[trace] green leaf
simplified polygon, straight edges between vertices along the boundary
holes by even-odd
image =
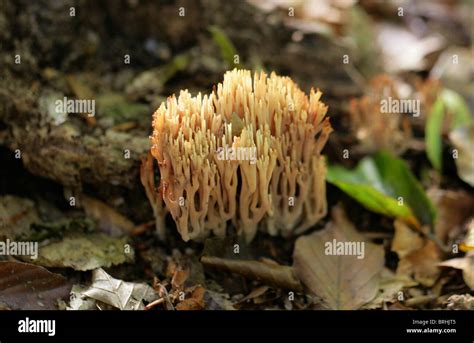
[[[447,89],[443,89],[440,95],[435,102],[427,119],[425,130],[425,139],[427,155],[432,165],[440,172],[442,168],[442,132],[445,115],[447,111],[452,115],[452,121],[450,124],[450,130],[469,125],[473,120],[468,107],[462,96],[451,90]]]
[[[230,66],[234,65],[237,67],[239,66],[234,64],[234,56],[238,54],[235,47],[224,31],[217,26],[212,25],[208,27],[208,29],[212,36],[212,38],[217,45],[219,47],[222,59]]]
[[[452,130],[460,127],[469,125],[473,120],[473,118],[465,101],[463,97],[454,91],[449,89],[443,89],[441,96],[443,100],[444,104],[448,111],[453,114],[453,118],[450,129]]]
[[[339,166],[329,166],[327,180],[342,190],[370,210],[387,216],[400,218],[413,225],[417,226],[421,224],[432,224],[435,216],[435,209],[427,197],[423,189],[403,160],[397,158],[386,152],[380,152],[372,157],[365,157],[354,170],[349,170]]]
[[[441,134],[444,115],[444,106],[442,98],[438,97],[433,106],[427,120],[425,130],[425,138],[426,150],[428,158],[433,166],[439,171],[441,170],[442,166],[442,139]]]

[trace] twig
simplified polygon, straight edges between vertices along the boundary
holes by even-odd
[[[165,300],[165,298],[160,298],[152,302],[145,306],[145,310],[148,310],[164,302]]]
[[[202,256],[201,261],[204,265],[220,269],[239,274],[247,278],[260,281],[263,283],[280,288],[292,290],[299,292],[303,292],[303,287],[299,280],[294,276],[292,267],[275,264],[268,264],[263,262],[251,260],[237,260],[214,257],[206,256]]]

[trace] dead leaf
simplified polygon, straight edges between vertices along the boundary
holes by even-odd
[[[391,250],[397,253],[400,259],[396,273],[399,278],[404,280],[409,283],[412,279],[426,286],[433,286],[438,277],[440,272],[436,265],[440,260],[440,251],[435,243],[422,237],[401,221],[397,220],[394,222],[395,230],[395,235],[392,242]]]
[[[426,193],[437,209],[437,215],[434,230],[435,235],[441,242],[446,243],[451,239],[452,240],[461,233],[462,226],[474,212],[474,197],[468,193],[463,191],[455,191],[435,189],[431,189]]]
[[[400,277],[412,278],[423,285],[429,287],[433,286],[439,276],[440,271],[437,265],[440,261],[441,254],[437,245],[432,240],[426,240],[423,247],[412,252],[400,259],[396,273]]]
[[[196,286],[191,292],[189,297],[187,297],[182,301],[178,303],[175,307],[178,310],[201,310],[205,308],[205,302],[204,300],[205,290],[204,288],[200,286]]]
[[[89,310],[96,309],[96,303],[95,299],[84,297],[82,294],[86,288],[84,288],[79,285],[74,285],[71,290],[69,298],[69,305],[65,308],[68,310]]]
[[[200,262],[198,257],[194,255],[183,254],[174,248],[171,258],[168,258],[168,263],[166,267],[165,276],[172,278],[172,285],[173,289],[180,289],[191,286],[205,283],[205,278],[202,264]]]
[[[311,292],[324,300],[328,307],[332,309],[357,309],[374,299],[379,288],[380,275],[384,264],[384,252],[383,247],[366,241],[363,237],[347,219],[342,208],[336,206],[332,212],[332,220],[324,230],[316,232],[310,235],[298,238],[296,242],[293,256],[295,273]],[[360,243],[364,248],[364,258],[359,258],[355,255],[343,254],[327,255],[327,248],[335,243],[347,243],[353,246]]]
[[[176,269],[174,273],[173,274],[171,282],[173,289],[181,289],[183,288],[185,283],[189,276],[189,269],[183,269],[185,270],[180,269]]]
[[[434,52],[440,51],[445,42],[442,36],[436,35],[426,36],[420,39],[413,33],[409,30],[397,25],[388,23],[384,23],[377,26],[377,41],[381,48],[387,71],[394,73],[404,71],[419,71],[429,67],[426,60],[426,56]]]
[[[458,174],[460,178],[474,188],[474,149],[472,148],[474,145],[474,123],[472,123],[468,126],[460,127],[450,132],[449,137],[452,144],[457,151],[458,156],[455,160],[456,165]]]
[[[99,200],[83,195],[81,198],[81,202],[87,215],[98,220],[98,228],[102,231],[111,235],[116,236],[126,234],[131,234],[135,227],[134,223],[111,207]]]
[[[229,294],[212,291],[208,289],[207,291],[206,289],[205,299],[207,306],[206,310],[236,310],[230,298]]]
[[[269,264],[262,262],[251,260],[237,260],[222,258],[207,256],[201,256],[201,263],[207,266],[224,270],[242,275],[247,278],[260,281],[260,282],[280,288],[293,290],[297,292],[302,291],[302,287],[299,281],[295,277],[293,273],[293,268],[276,264]]]
[[[474,297],[469,294],[464,294],[466,295],[453,295],[448,298],[446,302],[446,306],[448,309],[455,310],[474,310]]]
[[[60,241],[51,243],[40,247],[39,252],[38,259],[33,262],[46,267],[61,267],[59,268],[69,267],[79,271],[91,270],[102,267],[108,267],[132,261],[134,257],[134,250],[130,247],[126,248],[127,243],[125,238],[119,238],[111,237],[101,233],[85,234],[68,234]]]
[[[143,301],[150,302],[158,298],[156,292],[149,286],[145,284],[128,282],[116,279],[107,274],[103,269],[100,268],[93,271],[92,278],[92,285],[82,293],[82,295],[105,303],[121,310],[144,310],[145,308]]]
[[[449,267],[462,270],[463,274],[463,278],[468,287],[474,292],[474,254],[468,254],[461,258],[456,258],[445,261],[438,264],[438,266]]]
[[[5,303],[10,309],[31,310],[57,310],[57,301],[60,299],[68,299],[71,286],[63,276],[52,273],[42,267],[26,263],[5,261],[0,263],[0,303]]]
[[[253,300],[262,296],[271,288],[267,286],[259,286],[261,287],[254,288],[249,294],[238,301],[235,305],[240,305],[250,300]]]
[[[363,309],[374,309],[379,308],[383,306],[387,303],[392,303],[396,301],[398,294],[403,288],[407,286],[406,280],[401,279],[397,278],[393,272],[386,268],[384,268],[381,273],[380,281],[379,286],[379,290],[375,298],[371,301],[363,306]]]
[[[392,243],[391,250],[397,253],[399,258],[403,258],[412,252],[419,249],[423,247],[424,241],[422,237],[418,233],[413,230],[404,222],[398,219],[394,221],[395,233]]]

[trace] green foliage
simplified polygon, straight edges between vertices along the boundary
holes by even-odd
[[[456,92],[449,89],[443,89],[441,96],[446,107],[449,112],[453,113],[453,119],[451,125],[451,129],[455,129],[462,126],[466,126],[470,124],[473,120],[472,116],[466,103],[462,96]]]
[[[185,54],[181,54],[174,56],[173,59],[162,67],[162,80],[163,84],[164,84],[176,74],[177,72],[185,70],[188,67],[190,59],[189,55]]]
[[[427,119],[425,130],[425,139],[427,156],[431,163],[438,171],[442,171],[442,130],[446,112],[448,112],[453,116],[450,125],[450,130],[453,130],[462,126],[466,126],[473,120],[468,107],[461,95],[449,89],[443,89],[440,95],[435,102]]]
[[[433,166],[439,171],[441,170],[442,166],[442,140],[441,138],[443,121],[445,108],[443,103],[442,98],[438,98],[435,102],[432,108],[425,127],[425,135],[426,151],[428,158]]]
[[[354,170],[349,170],[339,166],[329,166],[327,180],[345,192],[370,210],[387,216],[400,218],[411,224],[418,226],[422,224],[432,224],[435,216],[435,209],[427,197],[423,189],[404,161],[393,156],[386,152],[380,152],[372,157],[365,157]]]
[[[237,53],[236,49],[232,42],[222,29],[217,26],[212,25],[208,27],[208,29],[212,36],[213,41],[216,43],[220,50],[221,56],[224,61],[230,66],[240,67],[240,65],[234,63],[234,57]]]
[[[355,65],[359,72],[366,77],[372,77],[381,72],[381,54],[379,49],[374,42],[376,38],[373,21],[363,8],[357,5],[355,5],[349,9],[349,16],[348,23],[346,27],[346,35],[350,38],[354,45],[350,53],[352,58],[354,58]]]
[[[149,105],[130,101],[123,95],[117,92],[108,92],[102,94],[97,97],[98,111],[101,117],[111,117],[115,124],[132,120],[148,120],[147,115],[150,111]]]

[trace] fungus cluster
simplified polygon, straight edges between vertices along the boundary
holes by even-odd
[[[280,77],[275,74],[255,73],[253,79],[250,71],[233,69],[225,74],[223,82],[218,84],[210,95],[198,94],[195,98],[186,90],[180,92],[179,97],[171,96],[154,112],[151,154],[142,166],[142,180],[157,217],[157,226],[163,235],[163,216],[169,211],[176,224],[179,232],[184,240],[200,240],[212,233],[218,236],[224,236],[230,223],[248,241],[253,240],[258,228],[272,235],[281,234],[285,236],[302,232],[313,225],[327,213],[325,190],[326,165],[321,152],[332,130],[326,114],[328,108],[320,100],[321,92],[311,90],[309,97],[288,77]],[[160,177],[159,187],[155,189],[153,160],[157,161]]]
[[[385,106],[389,109],[385,111],[383,103],[393,99],[397,105],[402,101],[397,91],[395,81],[386,75],[380,75],[371,80],[368,86],[368,94],[358,99],[352,99],[349,108],[351,128],[360,144],[363,152],[374,152],[380,150],[387,150],[397,155],[403,153],[406,149],[412,137],[412,130],[408,117],[398,110],[393,111],[389,106]]]

